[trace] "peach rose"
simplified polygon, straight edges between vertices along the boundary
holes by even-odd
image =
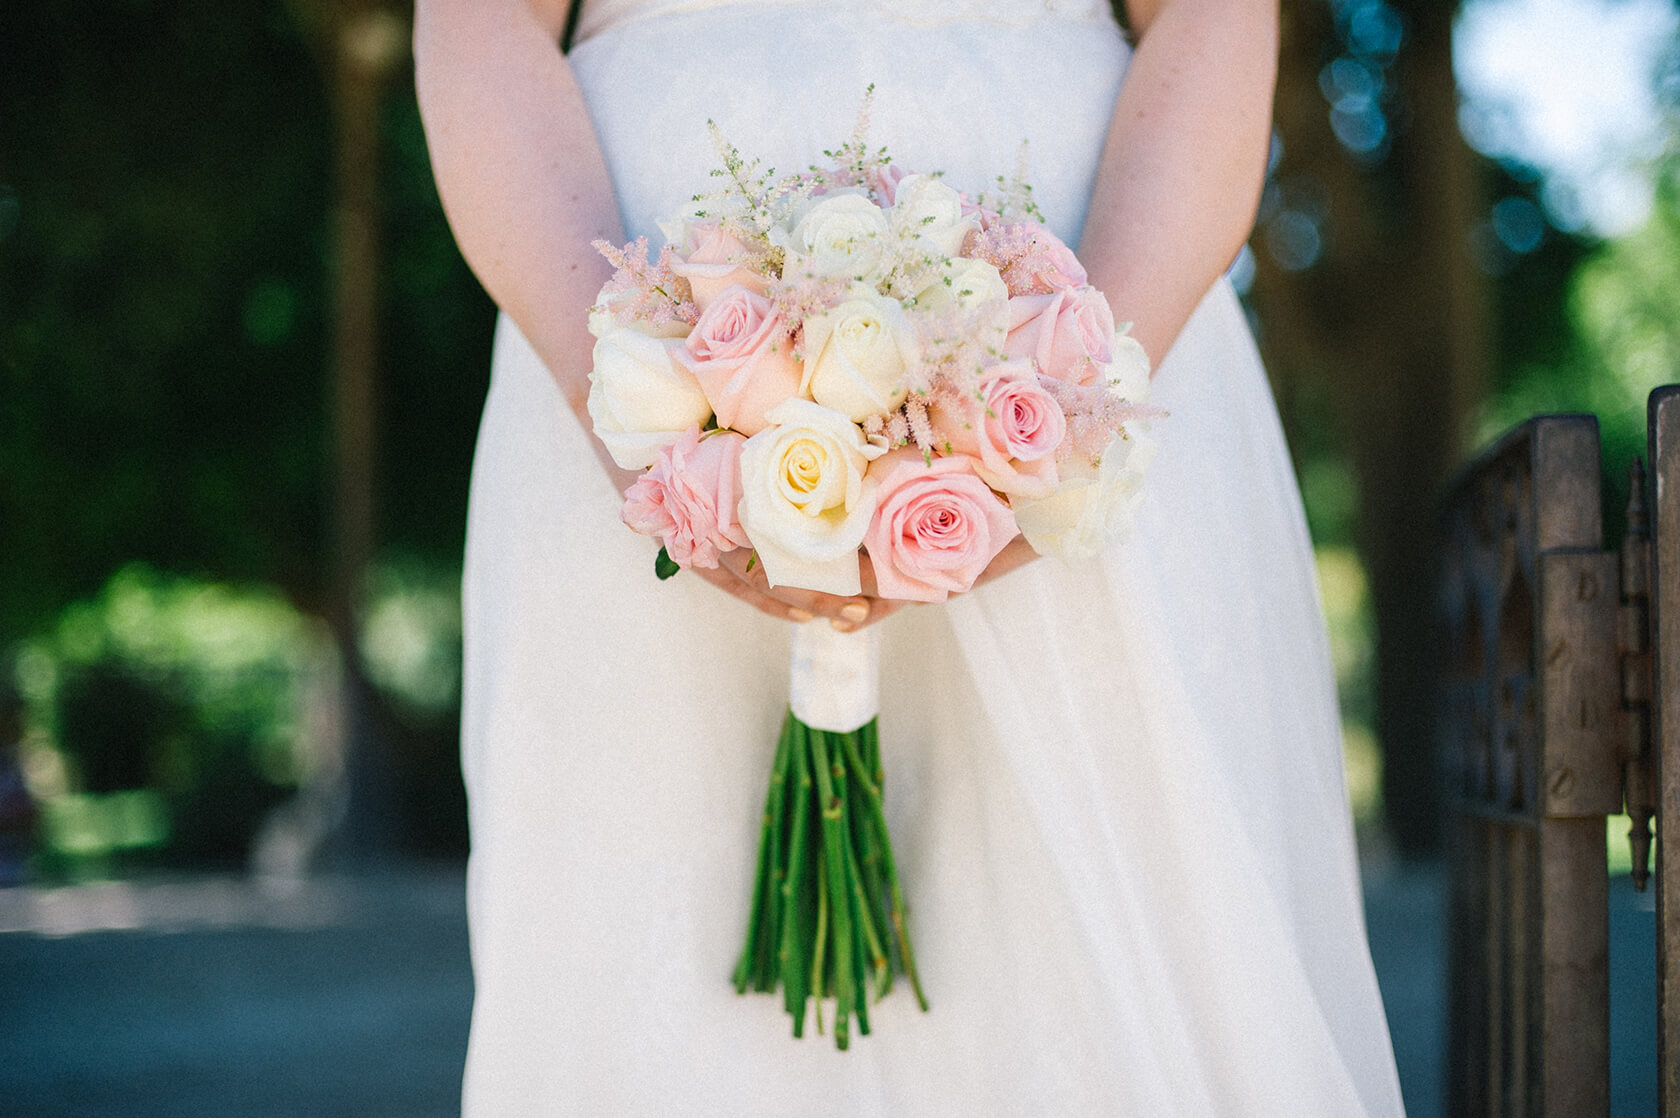
[[[680,348],[675,349],[676,359],[693,374],[720,425],[752,436],[766,427],[765,412],[799,392],[803,370],[787,343],[782,321],[766,297],[739,285],[723,289],[704,311]]]
[[[1030,360],[1014,360],[993,367],[980,385],[977,398],[964,398],[954,404],[940,403],[928,409],[937,447],[976,459],[974,472],[992,488],[1015,497],[1036,499],[1049,496],[1060,482],[1054,455],[1066,432],[1066,421],[1059,403],[1041,386]]]
[[[691,428],[659,453],[656,463],[629,488],[620,516],[624,523],[639,533],[660,539],[670,559],[682,567],[715,568],[721,553],[751,544],[736,515],[740,496],[740,454],[746,438],[733,432],[715,431],[702,436],[697,426]]]
[[[868,476],[876,481],[877,507],[864,540],[881,596],[894,599],[929,602],[946,600],[950,593],[966,591],[990,562],[1018,532],[1012,511],[973,471],[973,460],[963,454],[935,458],[928,464],[915,448],[906,447],[892,452],[871,464]]]
[[[1064,289],[1048,294],[1015,296],[1009,300],[1010,320],[1005,352],[1009,358],[1033,358],[1041,375],[1079,385],[1103,384],[1114,353],[1115,320],[1104,296],[1089,286]]]
[[[683,261],[673,265],[672,270],[678,275],[688,279],[696,307],[703,313],[717,296],[730,286],[739,285],[761,296],[767,290],[769,279],[741,263],[750,258],[751,252],[743,241],[713,221],[691,225],[686,231],[687,250]]]

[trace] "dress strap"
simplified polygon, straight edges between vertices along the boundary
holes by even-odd
[[[563,54],[569,53],[574,41],[583,4],[581,0],[569,0],[567,14],[560,40],[560,49]]]

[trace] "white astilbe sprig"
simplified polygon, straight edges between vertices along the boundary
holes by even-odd
[[[761,159],[744,159],[737,147],[727,139],[714,121],[707,121],[722,167],[712,169],[711,177],[726,180],[717,190],[693,196],[696,217],[718,221],[767,258],[779,270],[782,250],[770,243],[768,232],[781,222],[791,210],[810,196],[817,186],[808,176],[794,175],[777,177],[773,168],[760,169]]]
[[[1030,220],[1045,223],[1044,217],[1033,198],[1028,172],[1029,162],[1029,147],[1024,139],[1018,151],[1016,168],[1010,177],[997,176],[997,194],[981,193],[976,201],[982,208],[993,211],[1004,221],[1011,222]]]
[[[851,137],[837,149],[822,153],[831,161],[828,167],[811,167],[809,177],[825,189],[862,186],[874,194],[890,159],[884,146],[871,150],[868,141],[875,86],[871,83],[866,90]]]
[[[1115,437],[1129,438],[1128,424],[1165,417],[1165,410],[1155,406],[1126,400],[1118,396],[1106,385],[1083,386],[1041,376],[1040,383],[1058,403],[1066,420],[1066,435],[1056,452],[1057,461],[1082,460],[1094,468],[1100,466],[1104,451]]]

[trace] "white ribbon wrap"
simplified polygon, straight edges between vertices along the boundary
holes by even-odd
[[[834,629],[826,619],[820,618],[795,625],[790,676],[790,702],[794,715],[810,727],[843,734],[855,731],[877,716],[879,708],[878,677],[879,646],[877,628],[872,626],[859,632],[843,633]]]

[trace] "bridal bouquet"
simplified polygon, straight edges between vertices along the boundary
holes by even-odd
[[[696,197],[693,211],[661,226],[668,243],[652,257],[645,237],[623,247],[594,243],[617,269],[590,313],[596,342],[588,406],[595,432],[622,468],[645,471],[628,492],[621,517],[632,529],[662,541],[657,572],[716,566],[722,551],[751,547],[769,583],[855,596],[867,562],[881,597],[933,603],[965,590],[1018,533],[1043,555],[1088,556],[1128,529],[1152,447],[1141,431],[1149,365],[1071,251],[1044,226],[1019,175],[993,197],[964,195],[931,174],[906,173],[865,143],[865,120],[828,166],[778,179],[719,138],[721,190]],[[875,721],[875,630],[841,634],[817,619],[795,631],[790,711],[781,733],[767,799],[747,941],[733,978],[738,990],[782,991],[798,1037],[809,999],[835,998],[835,1042],[846,1048],[852,1016],[869,1032],[866,990],[880,997],[902,973],[925,1010],[882,807],[882,772]]]

